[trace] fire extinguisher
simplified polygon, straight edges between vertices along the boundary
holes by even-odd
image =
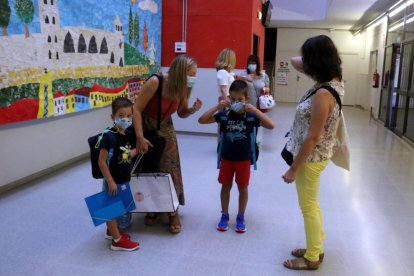
[[[375,72],[373,74],[372,83],[372,87],[374,88],[378,88],[379,86],[379,79],[380,75],[378,73],[376,69]]]

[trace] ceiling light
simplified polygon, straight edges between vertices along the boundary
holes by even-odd
[[[400,5],[395,9],[390,12],[389,15],[391,17],[395,16],[397,14],[406,8],[406,6],[408,6],[414,3],[414,0],[409,0],[408,2]]]

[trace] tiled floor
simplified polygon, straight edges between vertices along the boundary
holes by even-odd
[[[286,168],[279,154],[285,143],[284,137],[293,117],[294,105],[280,104],[269,114],[276,123],[276,129],[272,131],[265,130],[257,171],[252,172],[248,209],[246,213],[248,233],[238,234],[233,231],[237,209],[237,191],[233,188],[231,203],[231,230],[224,233],[214,230],[220,215],[219,195],[220,187],[217,183],[216,154],[216,138],[211,136],[189,135],[180,134],[179,138],[187,204],[181,208],[182,233],[175,235],[168,234],[166,219],[151,227],[143,226],[143,214],[135,214],[129,233],[141,243],[141,248],[134,252],[114,252],[109,249],[109,242],[104,239],[105,226],[94,227],[88,214],[83,198],[100,190],[100,181],[91,179],[88,160],[0,196],[0,219],[1,223],[0,254],[0,275],[296,275],[301,273],[287,270],[282,265],[283,260],[290,257],[290,249],[304,245],[304,228],[294,186],[285,184],[280,179]],[[350,173],[342,170],[330,164],[322,175],[320,197],[326,234],[324,262],[313,275],[414,275],[414,149],[387,130],[370,119],[368,113],[356,108],[345,107],[345,115],[352,145],[352,169]]]

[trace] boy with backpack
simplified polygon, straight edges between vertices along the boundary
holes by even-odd
[[[119,187],[123,184],[130,182],[131,164],[131,158],[137,154],[136,149],[132,149],[131,138],[126,129],[132,125],[133,104],[128,98],[122,97],[117,97],[112,103],[112,112],[111,117],[114,122],[113,127],[106,131],[101,141],[98,164],[104,178],[104,187],[110,195],[116,195]],[[129,235],[118,228],[117,219],[106,222],[107,228],[106,237],[112,240],[110,248],[113,250],[131,251],[139,249],[139,243],[130,240]]]
[[[274,129],[274,124],[270,118],[248,102],[248,87],[246,82],[241,80],[235,80],[230,86],[228,99],[223,99],[215,106],[206,111],[197,121],[201,124],[205,124],[217,122],[220,128],[220,141],[218,147],[218,158],[219,172],[218,181],[222,186],[220,195],[221,199],[222,215],[216,230],[223,231],[227,231],[228,227],[229,215],[228,211],[230,198],[230,193],[234,176],[239,192],[239,206],[236,221],[236,232],[241,233],[246,232],[247,228],[244,221],[244,214],[247,206],[248,196],[248,187],[250,176],[250,167],[253,162],[255,165],[257,154],[255,145],[256,134],[256,130],[260,125],[269,129]]]

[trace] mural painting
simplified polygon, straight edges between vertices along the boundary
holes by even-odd
[[[153,73],[160,71],[161,27],[161,0],[0,0],[0,125],[22,121],[62,115],[105,106],[110,104],[115,97],[126,96],[134,100],[134,93],[139,90],[144,80]]]

